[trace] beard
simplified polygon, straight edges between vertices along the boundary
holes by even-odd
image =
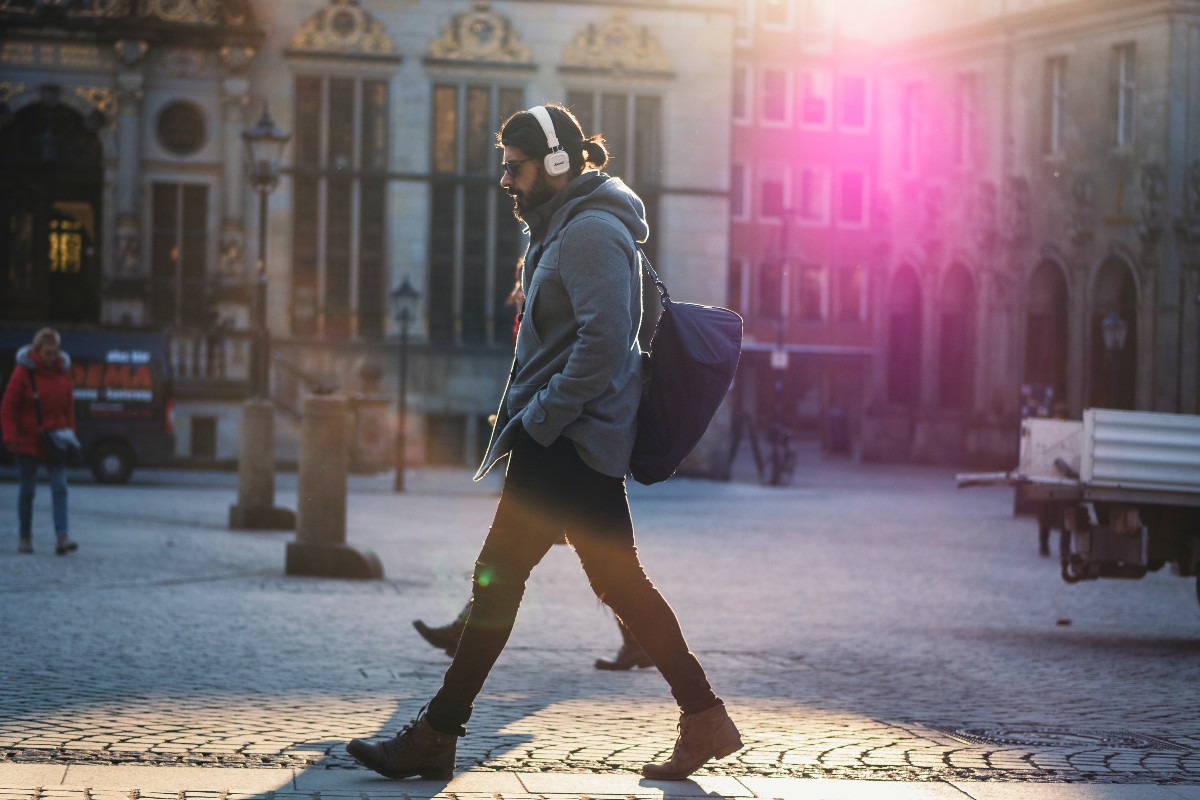
[[[533,210],[548,202],[556,192],[548,183],[546,176],[540,172],[527,193],[509,189],[508,193],[514,202],[513,212],[516,219],[525,222],[525,217]]]

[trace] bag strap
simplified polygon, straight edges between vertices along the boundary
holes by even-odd
[[[35,372],[23,366],[30,380],[32,391],[32,396],[39,433],[44,430],[44,425],[43,418]]]

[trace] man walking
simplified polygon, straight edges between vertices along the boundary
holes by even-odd
[[[722,758],[742,748],[740,735],[683,636],[674,612],[644,573],[637,554],[624,482],[634,441],[643,373],[638,334],[641,323],[641,264],[638,245],[649,237],[643,202],[620,180],[597,172],[609,158],[601,134],[585,138],[577,119],[562,106],[550,105],[515,113],[496,135],[503,154],[501,185],[514,200],[516,216],[528,226],[530,238],[522,279],[526,297],[512,369],[478,479],[507,454],[509,460],[495,517],[475,566],[471,610],[441,688],[413,722],[393,738],[376,743],[353,739],[346,751],[360,763],[388,777],[451,778],[458,736],[464,735],[473,704],[511,632],[529,574],[563,533],[576,551],[595,594],[622,620],[666,680],[681,710],[679,737],[669,761],[643,766],[645,777],[681,781],[712,758]]]

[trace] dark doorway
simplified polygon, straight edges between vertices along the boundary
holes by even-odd
[[[99,114],[85,118],[67,106],[55,103],[38,103],[21,109],[0,131],[0,318],[61,323],[94,322],[99,320],[101,187],[103,180],[101,148],[95,132],[104,121]]]
[[[1038,266],[1033,275],[1029,287],[1026,338],[1024,383],[1049,389],[1049,395],[1055,403],[1065,402],[1068,337],[1068,296],[1066,282],[1061,268],[1053,262],[1045,261]]]

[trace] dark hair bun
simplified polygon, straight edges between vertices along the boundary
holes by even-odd
[[[596,135],[584,141],[582,147],[586,162],[591,165],[600,168],[604,166],[608,159],[608,153],[602,136]]]

